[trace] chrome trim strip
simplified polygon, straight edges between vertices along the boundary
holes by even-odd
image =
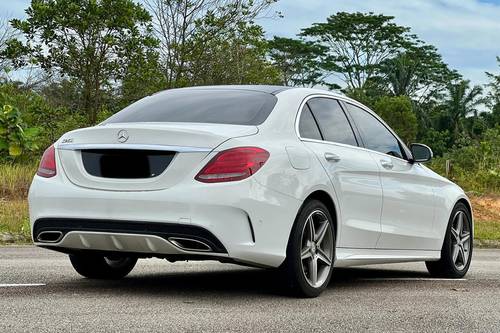
[[[151,150],[168,151],[172,151],[184,153],[197,152],[210,152],[214,149],[206,147],[198,147],[180,146],[170,145],[148,144],[87,144],[59,144],[56,149],[67,150],[74,150],[97,149],[120,149],[143,150]]]

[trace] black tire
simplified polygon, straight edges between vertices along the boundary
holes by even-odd
[[[108,257],[91,254],[70,254],[69,258],[74,269],[81,275],[87,278],[94,279],[119,279],[124,277],[132,271],[137,262],[137,258],[131,257]]]
[[[467,207],[462,203],[457,203],[453,210],[448,223],[441,253],[441,258],[437,261],[427,261],[426,266],[431,276],[445,278],[462,278],[467,272],[470,266],[472,256],[473,246],[472,220],[471,215]],[[455,245],[454,235],[452,232],[452,227],[455,220],[462,213],[463,224],[467,223],[467,228],[469,235],[470,243],[467,251],[467,258],[465,263],[463,259],[458,266],[453,257]]]
[[[331,216],[326,206],[321,202],[317,200],[310,200],[304,204],[296,219],[288,242],[286,259],[281,268],[283,273],[285,274],[284,278],[288,285],[289,289],[295,296],[312,298],[318,296],[328,285],[332,275],[335,252],[335,227]],[[322,213],[327,219],[328,227],[323,238],[317,244],[309,246],[311,252],[310,256],[310,260],[315,260],[314,257],[320,255],[331,261],[330,267],[329,265],[317,258],[315,279],[319,285],[315,286],[311,285],[311,278],[306,270],[304,261],[309,259],[302,259],[302,251],[308,247],[303,244],[305,228],[309,230],[308,217],[313,216],[310,214],[317,214],[320,218]],[[317,235],[325,224],[320,224]],[[321,272],[322,279],[318,279]]]

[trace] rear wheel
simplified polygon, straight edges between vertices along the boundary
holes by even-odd
[[[455,207],[450,218],[441,253],[441,259],[438,261],[430,261],[425,263],[430,274],[437,277],[454,278],[461,278],[466,274],[469,268],[471,260],[473,247],[472,220],[469,212],[466,206],[459,202]]]
[[[96,279],[119,279],[125,277],[134,267],[138,258],[121,256],[102,256],[90,254],[71,254],[69,257],[72,265],[79,274],[87,278]]]
[[[335,254],[335,235],[334,224],[327,208],[322,202],[315,200],[311,200],[305,204],[298,216],[291,234],[287,250],[287,257],[283,267],[285,271],[287,280],[293,292],[299,296],[306,297],[316,297],[328,286],[332,273]]]

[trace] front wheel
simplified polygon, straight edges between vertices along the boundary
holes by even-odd
[[[335,233],[333,221],[327,208],[322,202],[315,200],[311,200],[304,205],[296,219],[290,238],[287,250],[287,257],[284,264],[284,269],[286,274],[286,278],[295,294],[304,297],[316,297],[328,286],[332,273],[335,254]]]
[[[119,279],[125,277],[133,269],[137,262],[137,258],[121,256],[102,256],[91,254],[71,254],[69,257],[72,265],[79,274],[87,278],[94,279]]]
[[[425,262],[429,272],[432,276],[448,278],[462,278],[467,272],[469,268],[471,260],[473,247],[472,222],[471,216],[466,206],[459,202],[455,207],[451,215],[448,225],[441,253],[441,259],[438,261],[431,261]]]

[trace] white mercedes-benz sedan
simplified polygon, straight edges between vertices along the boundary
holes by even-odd
[[[465,275],[471,262],[473,229],[473,218],[470,202],[461,188],[422,165],[433,157],[430,148],[421,144],[406,145],[389,126],[365,106],[342,95],[315,89],[268,86],[214,86],[166,90],[142,99],[120,111],[99,125],[68,132],[45,151],[29,192],[30,215],[33,239],[36,245],[69,254],[70,261],[77,272],[88,278],[122,278],[131,271],[139,258],[157,257],[169,260],[209,260],[281,269],[292,290],[301,296],[314,297],[327,287],[334,267],[413,261],[425,261],[430,274],[438,277],[459,278]]]

